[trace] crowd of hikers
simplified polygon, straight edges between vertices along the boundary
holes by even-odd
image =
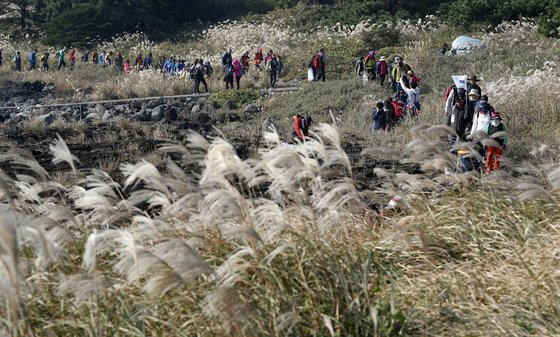
[[[144,56],[140,52],[135,59],[125,58],[121,52],[95,50],[91,52],[83,50],[79,59],[82,64],[90,63],[107,68],[112,68],[119,72],[127,73],[149,69],[159,70],[167,78],[186,78],[194,81],[194,94],[199,93],[201,83],[208,93],[208,86],[205,79],[215,75],[214,69],[208,60],[197,59],[190,63],[185,60],[171,56],[166,57],[162,56],[159,61],[155,61],[151,52]],[[264,54],[262,48],[258,48],[252,57],[247,50],[235,59],[231,49],[225,52],[221,59],[221,68],[226,90],[233,89],[240,90],[242,77],[248,74],[252,67],[256,71],[266,73],[269,88],[276,87],[278,79],[282,76],[284,65],[281,57],[271,50]],[[40,53],[34,48],[28,55],[28,70],[32,71],[36,69],[46,71],[50,70],[51,54],[47,51]],[[326,67],[326,58],[325,49],[321,48],[319,52],[313,56],[309,66],[312,72],[313,81],[325,81]],[[55,52],[54,58],[57,70],[61,70],[67,67],[72,68],[77,65],[77,53],[74,49],[70,51],[64,48]],[[22,71],[22,55],[18,50],[12,57],[14,71]],[[3,61],[2,51],[0,48],[0,67],[2,67]]]

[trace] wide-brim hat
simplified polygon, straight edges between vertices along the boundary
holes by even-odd
[[[386,60],[385,56],[381,56],[380,59],[380,61],[385,61]]]
[[[476,75],[474,75],[470,76],[467,80],[472,81],[480,81],[477,77]]]

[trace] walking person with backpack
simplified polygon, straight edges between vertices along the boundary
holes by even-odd
[[[312,123],[312,119],[310,116],[304,117],[299,114],[293,117],[294,121],[292,131],[292,141],[297,143],[298,142],[305,142],[309,137],[309,130]]]
[[[75,54],[75,50],[72,50],[69,55],[69,59],[70,67],[73,68],[76,62]]]
[[[383,130],[385,130],[386,126],[387,118],[387,111],[384,106],[384,102],[379,102],[376,104],[376,108],[373,109],[371,113],[371,117],[372,121],[371,126],[372,131]]]
[[[58,69],[59,71],[62,67],[66,67],[65,56],[66,52],[66,48],[63,48],[56,53],[56,56],[58,64]]]
[[[320,81],[325,82],[326,80],[326,65],[327,61],[326,52],[324,48],[321,48],[319,53],[314,60],[314,66],[317,65],[317,75],[315,81]]]
[[[98,60],[99,56],[97,49],[95,49],[92,55],[92,56],[91,60],[93,64],[98,64]]]
[[[361,57],[356,61],[355,66],[355,71],[356,75],[361,76],[363,75],[365,69],[364,58],[363,56],[359,56]]]
[[[209,92],[207,83],[204,78],[204,73],[205,75],[206,68],[203,63],[203,59],[198,59],[200,60],[195,61],[194,68],[193,67],[194,87],[194,94],[199,94],[200,92],[200,83],[204,84],[205,89],[206,94],[207,93]],[[226,81],[226,85],[227,87],[227,83]]]
[[[48,62],[50,54],[48,51],[44,51],[40,59],[41,63],[42,63],[42,67],[44,71],[48,71],[49,69],[49,64]]]
[[[377,72],[380,84],[382,86],[384,85],[385,79],[388,74],[388,65],[384,56],[381,56],[380,60],[377,65]]]
[[[376,52],[374,51],[370,51],[366,56],[364,59],[365,67],[366,72],[368,73],[368,77],[371,79],[375,79],[376,77],[376,62],[375,58]]]
[[[20,51],[17,51],[13,59],[15,67],[15,71],[21,71],[21,65],[22,61]]]
[[[233,89],[234,87],[234,67],[230,60],[230,62],[224,66],[224,81],[226,84],[226,90]]]
[[[273,54],[272,54],[270,59],[269,60],[266,64],[266,70],[269,74],[269,88],[274,88],[276,84],[277,79],[278,67],[278,63],[275,55]]]
[[[256,54],[255,52],[254,63],[255,67],[259,70],[261,70],[261,66],[260,66],[264,59],[263,56],[262,52],[262,48],[258,48]]]
[[[465,141],[465,134],[467,127],[468,118],[466,108],[466,95],[462,92],[456,96],[456,102],[453,107],[451,112],[448,116],[447,122],[447,126],[451,126],[456,132],[457,136],[451,135],[449,137],[449,142],[452,144],[458,140]]]
[[[242,67],[241,62],[237,59],[236,58],[233,62],[234,70],[235,81],[237,90],[240,90],[240,80],[242,76]]]
[[[249,56],[249,52],[247,51],[241,56],[240,62],[241,62],[243,76],[246,72],[250,71],[249,70],[249,61],[250,63]]]
[[[120,72],[120,71],[124,70],[124,59],[121,52],[117,52],[117,54],[115,58],[115,67],[116,71]]]
[[[83,52],[81,59],[82,63],[87,63],[89,59],[89,53],[87,50]]]
[[[489,174],[493,172],[498,170],[500,166],[500,158],[505,150],[506,148],[506,126],[502,121],[501,116],[499,112],[493,112],[491,115],[491,124],[487,127],[486,132],[490,137],[494,135],[499,132],[504,132],[503,136],[495,138],[496,142],[498,143],[499,147],[493,146],[487,146],[486,151],[487,155],[486,157],[487,165],[487,169],[486,174]]]
[[[36,59],[37,49],[33,49],[35,50],[32,50],[29,56],[29,69],[27,70],[31,70],[36,69],[36,65],[37,61]]]

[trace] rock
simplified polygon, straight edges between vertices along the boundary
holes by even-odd
[[[55,115],[51,113],[47,113],[49,114],[44,114],[37,117],[36,119],[40,121],[46,125],[50,125],[55,119]]]
[[[223,106],[223,108],[225,108],[229,110],[233,110],[237,109],[237,107],[236,103],[230,100],[228,100],[228,102],[227,100]]]
[[[100,104],[98,104],[95,106],[95,110],[99,116],[102,116],[105,112],[107,110],[106,107]]]
[[[163,104],[152,109],[151,116],[151,120],[154,121],[161,121],[164,117],[165,106]]]
[[[84,122],[87,124],[92,124],[92,123],[100,121],[101,119],[100,115],[96,113],[90,113],[84,118]]]
[[[138,110],[142,109],[143,103],[142,101],[138,100],[134,100],[130,102],[129,106],[133,109]]]
[[[195,114],[201,111],[201,106],[198,104],[197,104],[193,106],[191,110],[191,113]]]
[[[177,120],[177,111],[176,109],[172,107],[173,108],[166,109],[164,113],[164,120],[168,122]]]
[[[279,134],[279,129],[278,127],[273,121],[271,117],[267,117],[263,122],[261,128],[262,133],[273,132],[278,132]]]
[[[162,98],[154,100],[152,100],[148,102],[147,107],[152,109],[158,106],[160,106],[164,104],[164,102]]]
[[[113,121],[114,117],[113,113],[110,112],[112,111],[106,110],[101,119],[103,123],[104,122],[108,122]]]
[[[125,113],[125,112],[127,109],[125,105],[116,105],[113,110],[113,113],[117,115]]]
[[[235,122],[240,120],[240,116],[238,114],[234,113],[230,113],[221,111],[222,112],[218,112],[214,117],[214,120],[217,122],[222,124],[230,122]]]
[[[30,114],[25,112],[19,112],[21,113],[17,113],[11,116],[10,121],[11,123],[16,124],[22,123],[24,121],[30,118]]]
[[[245,107],[244,112],[247,113],[253,114],[261,112],[261,107],[253,103],[250,103]]]
[[[192,120],[194,120],[198,123],[201,124],[205,124],[209,123],[211,119],[209,115],[205,113],[201,112],[194,116],[193,116]]]

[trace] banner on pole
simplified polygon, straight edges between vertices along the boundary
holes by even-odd
[[[467,90],[467,80],[468,76],[466,75],[455,75],[457,76],[452,76],[452,78],[457,88],[462,88],[466,90]]]

